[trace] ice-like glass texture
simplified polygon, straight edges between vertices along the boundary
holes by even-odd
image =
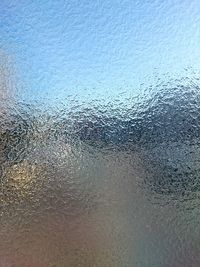
[[[0,189],[0,267],[179,267],[196,267],[200,266],[200,106],[200,33],[199,29],[200,15],[200,4],[198,0],[168,1],[155,0],[151,1],[112,0],[92,1],[87,0],[79,1],[50,0],[46,1],[20,0],[1,0],[0,5]]]

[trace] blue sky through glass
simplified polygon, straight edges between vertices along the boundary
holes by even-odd
[[[1,23],[0,32],[0,47],[14,58],[20,79],[23,85],[25,98],[39,99],[45,97],[52,99],[56,98],[63,99],[69,94],[85,95],[92,94],[112,95],[124,91],[134,94],[138,92],[141,83],[151,83],[154,77],[165,73],[179,75],[187,68],[199,69],[200,43],[200,2],[196,0],[186,1],[164,1],[160,0],[154,1],[110,0],[94,1],[90,0],[74,1],[59,0],[49,1],[14,0],[10,1],[2,0],[0,4]]]

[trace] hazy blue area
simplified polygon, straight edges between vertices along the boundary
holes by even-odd
[[[48,1],[33,1],[29,0],[15,1],[2,0],[0,4],[0,13],[1,19],[0,26],[0,47],[13,58],[19,79],[19,89],[27,99],[56,98],[61,100],[69,94],[87,95],[95,93],[105,95],[112,95],[124,91],[134,94],[138,91],[141,83],[150,84],[162,74],[170,76],[180,77],[186,68],[199,69],[199,61],[200,51],[199,47],[200,37],[199,27],[200,19],[200,4],[198,0],[186,1],[137,1],[127,0],[91,1],[87,0],[79,1],[66,1],[62,0]]]

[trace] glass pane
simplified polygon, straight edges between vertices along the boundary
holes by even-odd
[[[0,267],[79,267],[125,267],[189,267],[200,267],[200,227],[199,223],[200,187],[200,68],[199,60],[200,54],[199,39],[200,4],[198,0],[185,1],[135,1],[127,0],[91,1],[87,0],[79,1],[50,0],[46,1],[18,0],[2,1],[0,5],[0,149]]]

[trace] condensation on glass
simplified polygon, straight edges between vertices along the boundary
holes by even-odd
[[[200,186],[200,124],[199,35],[198,27],[200,4],[196,1],[151,1],[87,1],[30,1],[1,1],[0,6],[1,23],[0,58],[0,267],[79,267],[136,267],[189,267],[200,267],[200,228],[199,224]]]

